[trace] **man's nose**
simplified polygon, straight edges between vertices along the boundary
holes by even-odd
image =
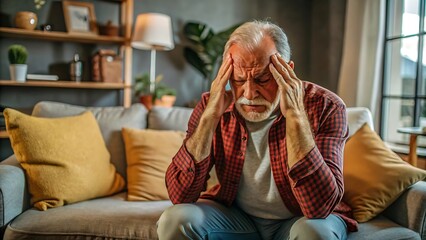
[[[248,80],[247,82],[246,80],[244,91],[244,97],[249,100],[252,100],[258,97],[259,93],[257,84],[256,84],[252,81]]]

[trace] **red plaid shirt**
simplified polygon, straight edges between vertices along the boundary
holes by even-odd
[[[286,133],[286,119],[281,115],[276,119],[269,131],[269,143],[271,167],[275,181],[281,197],[289,210],[296,216],[305,216],[309,218],[325,218],[332,212],[338,214],[345,220],[349,231],[357,231],[357,222],[351,218],[351,208],[341,201],[344,191],[342,170],[343,166],[343,149],[348,133],[346,109],[342,100],[333,93],[313,83],[304,82],[305,92],[304,103],[316,145],[306,156],[289,169],[287,162]],[[205,193],[201,197],[215,200],[229,206],[234,202],[237,193],[244,162],[248,137],[244,119],[238,113],[233,104],[225,111],[218,124],[213,140],[210,156],[196,164],[185,146],[186,140],[192,135],[197,126],[208,101],[209,95],[204,93],[201,101],[194,110],[188,124],[187,136],[182,146],[174,158],[166,173],[166,183],[171,201],[175,204],[196,202],[200,197],[201,192],[205,191],[211,168],[215,165],[217,175],[219,183]]]

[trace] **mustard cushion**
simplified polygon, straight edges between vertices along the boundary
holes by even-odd
[[[67,204],[112,194],[118,192],[124,188],[124,179],[117,173],[115,168],[110,162],[110,155],[106,147],[96,120],[91,112],[86,112],[81,115],[61,118],[42,118],[30,116],[11,109],[6,109],[4,113],[7,131],[10,137],[12,148],[18,160],[25,171],[31,197],[31,202],[37,209],[42,210]]]
[[[365,222],[373,218],[379,214],[397,199],[403,192],[406,188],[415,183],[426,178],[426,171],[412,166],[404,161],[396,154],[386,146],[379,136],[365,123],[346,143],[344,153],[344,164],[343,173],[345,186],[345,190],[343,200],[352,207],[354,218],[359,222]]]
[[[185,133],[180,131],[158,130],[144,130],[127,128],[123,128],[122,133],[125,145],[127,164],[127,184],[128,192],[127,199],[130,201],[138,201],[161,200],[169,199],[165,183],[165,173],[174,156],[182,145]]]

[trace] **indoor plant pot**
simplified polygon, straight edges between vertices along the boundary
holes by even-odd
[[[149,74],[144,74],[135,78],[135,83],[134,87],[135,95],[139,100],[149,111],[153,105],[167,107],[172,107],[176,100],[176,90],[166,86],[160,83],[162,79],[162,75],[158,75],[155,80],[156,84],[155,83],[154,93],[150,93],[150,79]]]
[[[8,57],[10,65],[9,67],[10,75],[11,80],[22,82],[25,82],[27,73],[27,66],[26,62],[28,55],[28,53],[25,47],[21,45],[14,44],[9,47],[8,52]]]

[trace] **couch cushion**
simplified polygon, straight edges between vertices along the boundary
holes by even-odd
[[[352,207],[354,217],[359,222],[365,222],[376,216],[396,200],[403,192],[408,187],[414,183],[426,178],[426,171],[416,168],[405,162],[397,155],[389,149],[375,132],[371,130],[368,124],[364,124],[346,143],[344,151],[344,162],[343,173],[345,185],[345,192],[342,199]]]
[[[122,190],[124,186],[124,179],[117,173],[115,168],[110,162],[110,156],[107,150],[98,125],[92,113],[88,111],[80,115],[55,119],[30,116],[12,109],[6,109],[4,113],[7,127],[13,149],[18,160],[25,170],[27,181],[31,195],[31,203],[40,210],[46,210],[51,207],[58,207],[66,204],[109,195]]]
[[[114,196],[86,201],[48,210],[43,212],[32,209],[26,211],[11,222],[6,230],[4,240],[19,239],[30,239],[34,240],[41,239],[124,239],[158,239],[156,229],[156,223],[163,211],[168,207],[172,205],[170,201],[153,201],[143,202],[139,201],[131,202],[126,201],[126,193],[124,192]]]
[[[419,240],[421,239],[419,233],[412,230],[399,225],[390,220],[385,217],[381,215],[365,223],[358,224],[358,232],[351,232],[348,236],[348,240],[375,240],[390,239]]]
[[[117,106],[115,107],[85,107],[56,102],[42,101],[35,105],[32,113],[34,116],[45,117],[60,117],[77,115],[89,110],[93,113],[99,125],[108,150],[111,155],[111,161],[115,166],[120,174],[126,179],[126,164],[124,146],[121,134],[121,129],[125,127],[142,129],[146,128],[147,110],[142,104],[133,104],[131,107],[127,108]]]
[[[373,122],[372,115],[369,109],[364,107],[349,107],[351,108],[347,108],[347,115],[349,131],[349,136],[351,136],[366,123],[367,123],[372,130],[374,130],[374,126]]]
[[[148,120],[148,128],[152,129],[161,130],[167,130],[186,131],[187,129],[188,122],[193,110],[192,108],[178,107],[162,107],[154,106],[149,113]]]
[[[150,129],[144,130],[137,129],[123,128],[122,133],[125,144],[127,164],[127,172],[128,200],[133,201],[164,200],[169,199],[165,183],[165,173],[173,158],[181,146],[186,133],[179,131],[155,130]]]

